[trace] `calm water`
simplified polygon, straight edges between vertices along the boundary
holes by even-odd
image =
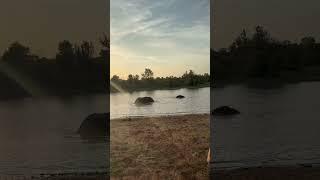
[[[110,95],[110,104],[111,118],[117,118],[131,116],[152,116],[167,115],[182,114],[205,113],[209,113],[210,105],[210,88],[200,88],[198,89],[189,89],[169,90],[165,90],[145,91],[129,93],[114,93]],[[137,106],[134,104],[135,100],[139,97],[143,97],[148,96],[152,97],[156,101],[152,105],[142,106]],[[183,95],[186,97],[183,99],[176,99],[176,95]]]
[[[214,106],[227,105],[231,105],[240,111],[242,114],[228,118],[224,118],[214,117],[211,130],[213,135],[212,141],[212,145],[215,150],[213,156],[213,167],[218,168],[231,168],[257,166],[277,166],[286,165],[309,164],[317,165],[320,161],[320,117],[320,101],[319,97],[320,87],[320,82],[307,82],[305,83],[293,84],[270,89],[266,88],[257,89],[240,86],[231,86],[224,88],[213,90]]]
[[[97,96],[75,97],[71,99],[45,98],[17,100],[13,101],[0,101],[0,140],[1,144],[0,153],[0,175],[30,175],[44,173],[94,172],[105,172],[106,170],[108,147],[107,143],[89,143],[80,139],[80,137],[75,133],[86,116],[92,113],[106,112],[108,109],[108,100],[106,95],[95,95]]]

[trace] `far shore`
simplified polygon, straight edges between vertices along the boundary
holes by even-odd
[[[251,78],[247,77],[241,78],[240,75],[237,79],[237,75],[234,75],[234,78],[230,79],[228,79],[214,80],[214,83],[212,83],[212,87],[215,88],[221,88],[232,85],[244,85],[249,87],[258,88],[263,86],[280,87],[284,85],[301,83],[314,82],[320,82],[320,75],[314,75],[306,77],[299,77],[298,75],[292,76],[283,77],[263,78]]]
[[[118,119],[114,121],[110,121],[111,137],[111,179],[175,179],[179,178],[184,179],[208,179],[209,176],[208,165],[206,160],[209,147],[209,137],[210,133],[209,120],[209,114],[194,114],[190,115],[177,115],[154,117],[144,117],[126,118]]]
[[[164,90],[171,90],[188,89],[196,89],[210,87],[210,83],[205,83],[207,84],[202,84],[195,86],[184,86],[168,87],[148,87],[140,88],[130,89],[126,89],[127,92],[131,93],[136,92],[147,91]],[[119,91],[116,91],[111,89],[110,93],[119,93]]]

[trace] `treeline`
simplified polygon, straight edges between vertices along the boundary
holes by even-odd
[[[11,75],[4,71],[5,67],[9,67],[26,79],[32,80],[38,86],[45,90],[48,94],[59,95],[85,94],[90,93],[106,93],[108,90],[109,77],[108,79],[109,66],[110,42],[108,37],[104,35],[100,40],[101,48],[98,53],[92,42],[84,41],[80,44],[73,44],[69,41],[65,40],[60,42],[58,45],[56,57],[51,59],[44,57],[40,57],[32,53],[29,47],[27,47],[18,42],[14,42],[6,49],[1,57],[0,66],[0,82],[2,87],[0,89],[0,98],[6,98],[26,96],[30,92],[22,91],[26,88],[21,86],[16,79],[10,79]]]
[[[280,79],[286,81],[320,80],[320,43],[316,41],[314,37],[303,37],[300,42],[282,41],[277,40],[271,36],[269,32],[260,26],[257,26],[251,36],[248,35],[247,30],[243,30],[240,34],[228,48],[223,48],[216,51],[212,49],[211,52],[211,63],[215,82],[241,82],[253,79]]]
[[[200,74],[196,74],[194,71],[190,70],[186,72],[180,77],[171,76],[167,77],[154,77],[154,74],[152,70],[148,68],[141,74],[141,78],[139,75],[134,75],[130,74],[126,80],[120,78],[119,76],[115,75],[111,78],[111,92],[119,92],[119,87],[125,91],[147,90],[162,89],[166,89],[186,87],[192,87],[209,86],[210,82],[210,74],[206,73],[202,75]]]

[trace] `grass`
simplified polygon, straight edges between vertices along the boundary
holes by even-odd
[[[209,115],[183,115],[179,116],[145,117],[142,118],[124,119],[111,120],[111,179],[191,179],[208,179],[208,166],[206,161],[209,144]]]

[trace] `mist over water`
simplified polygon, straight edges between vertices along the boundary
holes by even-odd
[[[167,90],[163,90],[145,91],[129,93],[112,93],[110,96],[110,112],[111,119],[133,116],[152,116],[169,115],[186,114],[190,114],[209,113],[210,105],[209,99],[210,97],[210,87],[204,88],[189,89]],[[155,101],[152,105],[140,106],[134,104],[135,100],[139,97],[143,97],[148,96],[152,97]],[[182,95],[186,97],[183,99],[177,99],[176,96],[178,95]]]
[[[212,148],[214,148],[213,153],[212,167],[225,169],[232,168],[262,166],[275,166],[290,165],[309,164],[318,165],[320,162],[320,133],[319,129],[320,123],[319,119],[320,115],[319,109],[320,105],[318,94],[320,91],[320,82],[304,82],[302,83],[285,85],[280,87],[268,88],[268,84],[265,88],[250,88],[243,86],[230,86],[223,88],[213,89],[214,107],[225,105],[230,105],[239,110],[241,114],[231,117],[214,117],[212,122],[211,137]]]
[[[106,172],[107,164],[108,144],[104,142],[91,143],[83,140],[76,133],[81,123],[89,114],[108,112],[108,97],[105,95],[91,95],[89,96],[81,96],[70,98],[42,97],[40,98],[28,98],[20,100],[0,101],[0,140],[1,144],[0,153],[0,175],[35,175],[51,173],[65,173],[102,172]]]

